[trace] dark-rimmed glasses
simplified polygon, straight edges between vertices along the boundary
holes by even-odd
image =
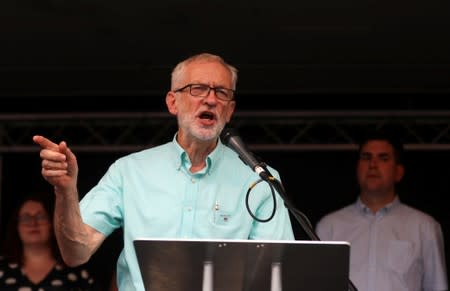
[[[234,95],[235,91],[232,89],[221,87],[212,87],[208,85],[204,84],[189,84],[181,88],[174,90],[174,92],[180,92],[188,88],[189,88],[189,92],[191,96],[204,98],[208,96],[211,90],[213,90],[217,98],[224,101],[230,101],[234,99]]]

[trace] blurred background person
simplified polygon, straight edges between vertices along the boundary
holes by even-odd
[[[316,231],[321,240],[349,241],[351,245],[350,254],[350,278],[359,291],[443,291],[448,289],[443,233],[439,222],[429,215],[404,203],[400,200],[396,186],[403,179],[405,171],[403,156],[404,152],[403,145],[393,132],[381,130],[369,131],[359,145],[359,155],[356,166],[357,178],[360,190],[359,196],[354,203],[324,216],[317,224]]]
[[[54,233],[53,224],[53,211],[54,199],[53,195],[44,193],[34,193],[24,196],[13,211],[8,222],[7,231],[0,259],[0,290],[5,291],[82,291],[93,290],[94,280],[85,265],[74,268],[69,267],[64,264],[61,258]]]

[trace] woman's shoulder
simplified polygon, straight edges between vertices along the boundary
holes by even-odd
[[[6,256],[2,255],[0,255],[0,268],[4,273],[6,269],[17,269],[19,268],[19,264],[18,263],[10,262]]]
[[[9,260],[4,256],[0,256],[0,290],[6,290],[4,291],[11,290],[17,290],[13,288],[22,282],[22,277],[19,264],[17,263],[7,261]]]

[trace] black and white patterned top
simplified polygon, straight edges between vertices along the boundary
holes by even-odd
[[[30,281],[26,275],[22,271],[17,263],[8,263],[0,256],[0,290],[3,291],[88,291],[93,290],[94,280],[91,275],[85,267],[68,267],[57,263],[55,266],[42,281],[36,284]]]

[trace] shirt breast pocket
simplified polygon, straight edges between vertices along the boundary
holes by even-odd
[[[213,223],[214,225],[223,226],[227,226],[231,224],[230,219],[231,221],[231,213],[224,211],[214,211],[213,216]]]
[[[387,260],[389,268],[396,272],[406,274],[411,267],[414,260],[414,244],[409,241],[390,241],[388,245],[388,256]]]

